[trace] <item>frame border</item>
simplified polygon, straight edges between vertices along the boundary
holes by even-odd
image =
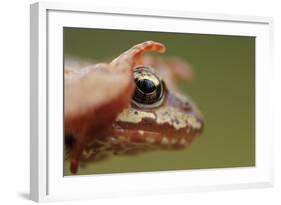
[[[209,20],[231,22],[241,22],[257,24],[268,24],[270,37],[269,54],[270,59],[269,63],[272,68],[273,64],[273,17],[268,17],[224,14],[181,11],[158,10],[123,8],[97,7],[93,4],[84,4],[45,2],[39,2],[30,5],[30,199],[38,202],[48,200],[48,159],[47,147],[48,143],[47,137],[48,133],[47,115],[48,111],[47,103],[48,97],[48,90],[47,83],[48,79],[47,62],[47,14],[48,10],[52,10],[72,12],[85,12],[111,14],[138,16],[177,18],[203,20]],[[268,187],[273,185],[273,168],[271,174],[271,179],[269,183],[250,184],[246,187]],[[235,186],[232,188],[247,188],[242,185],[240,186]],[[211,187],[206,187],[201,191],[209,190]],[[224,188],[215,188],[218,190],[228,188],[228,185]],[[202,190],[194,188],[195,192]],[[270,166],[273,167],[273,161]]]

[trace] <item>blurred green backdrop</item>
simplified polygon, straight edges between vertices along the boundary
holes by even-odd
[[[177,82],[183,92],[192,97],[204,115],[205,119],[205,128],[202,136],[196,139],[190,147],[181,151],[157,151],[142,153],[136,156],[115,156],[108,159],[87,165],[79,170],[79,174],[115,173],[120,172],[157,171],[214,168],[237,167],[255,166],[255,37],[190,34],[131,31],[92,29],[64,28],[64,54],[84,59],[92,59],[98,62],[115,57],[132,46],[143,41],[152,40],[166,44],[167,52],[162,56],[177,56],[185,59],[194,66],[195,79],[190,85],[183,81]],[[64,165],[64,175],[71,175],[68,160]]]

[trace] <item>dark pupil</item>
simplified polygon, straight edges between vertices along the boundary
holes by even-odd
[[[143,80],[138,80],[137,83],[138,88],[143,92],[145,93],[149,93],[153,92],[156,88],[156,87],[153,82],[153,81],[146,79],[141,79]]]

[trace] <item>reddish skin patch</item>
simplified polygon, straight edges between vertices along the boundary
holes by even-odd
[[[97,64],[97,68],[110,71],[110,73],[108,74],[121,73],[130,78],[127,86],[120,90],[119,95],[114,98],[109,102],[101,103],[97,106],[88,107],[86,112],[76,112],[69,115],[65,114],[64,124],[65,134],[73,136],[75,142],[72,148],[70,159],[71,162],[70,169],[73,174],[77,174],[81,154],[86,145],[94,139],[102,138],[108,135],[111,131],[111,124],[120,112],[130,104],[134,89],[134,84],[133,71],[135,66],[144,53],[151,51],[161,52],[165,52],[165,46],[159,43],[151,41],[148,41],[137,45],[125,52],[115,59],[109,64]]]
[[[69,134],[75,135],[75,144],[72,151],[71,160],[71,169],[70,167],[72,173],[77,173],[79,164],[79,159],[82,152],[86,144],[90,142],[93,136],[93,130],[96,137],[102,137],[108,132],[107,128],[111,121],[112,123],[119,113],[129,104],[131,100],[131,96],[134,89],[134,87],[131,83],[124,91],[123,95],[114,100],[110,103],[94,108],[83,114],[70,119],[65,120],[65,128]],[[112,112],[108,112],[109,109]]]

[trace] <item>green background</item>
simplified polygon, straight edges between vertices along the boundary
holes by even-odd
[[[186,94],[191,96],[199,107],[205,118],[205,128],[202,136],[196,139],[189,148],[179,151],[155,151],[143,153],[136,156],[115,156],[102,161],[89,164],[85,167],[81,167],[78,174],[114,173],[121,172],[156,171],[198,169],[255,166],[255,38],[251,37],[170,33],[92,29],[64,28],[64,54],[84,59],[94,60],[98,62],[112,59],[134,45],[143,41],[151,40],[158,41],[166,45],[167,49],[166,53],[160,56],[177,56],[185,59],[194,66],[195,79],[191,84],[184,81],[178,81],[179,88]],[[64,175],[70,175],[69,162],[65,161]]]

